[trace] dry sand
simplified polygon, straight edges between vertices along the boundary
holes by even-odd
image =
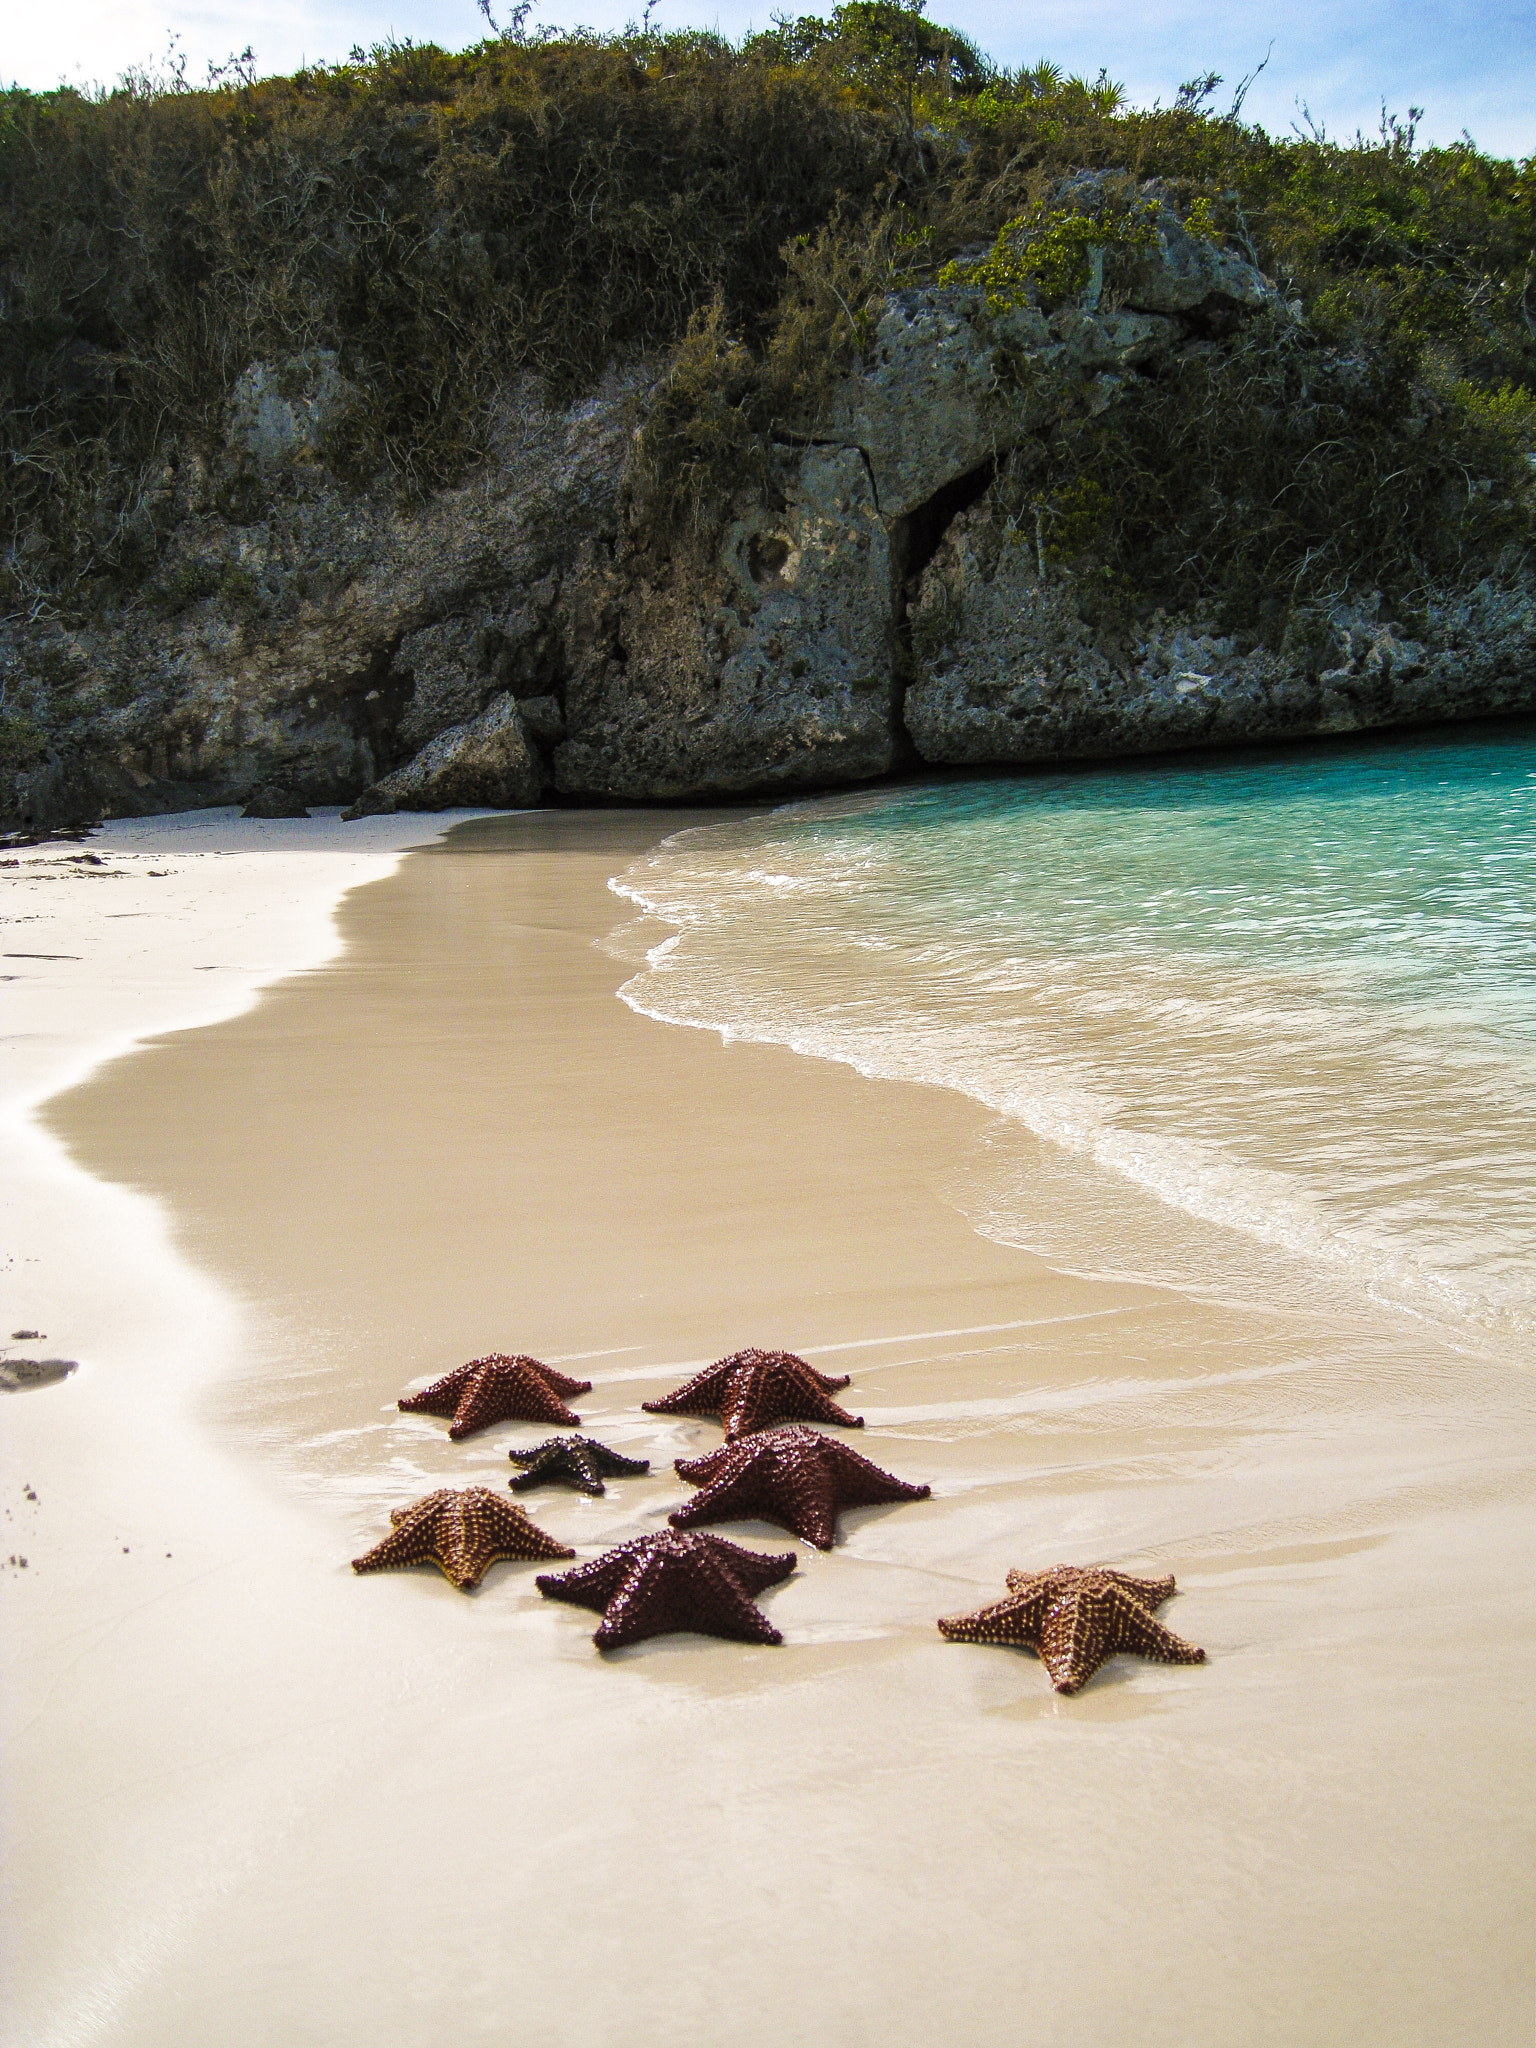
[[[963,1099],[657,1024],[619,1004],[610,876],[678,819],[549,815],[469,823],[342,906],[344,952],[225,1023],[164,1038],[49,1103],[45,1126],[69,1151],[37,1211],[18,1309],[83,1361],[64,1385],[6,1397],[4,1506],[30,1557],[5,1577],[8,2040],[38,2044],[657,2043],[695,2031],[729,2044],[1180,2044],[1529,2044],[1536,2021],[1535,1380],[1457,1357],[1399,1321],[1220,1308],[1167,1290],[1069,1275],[978,1236],[942,1195],[985,1138],[985,1117]],[[852,1375],[861,1451],[934,1489],[933,1501],[847,1516],[844,1542],[763,1600],[787,1641],[777,1650],[674,1637],[599,1659],[583,1612],[540,1600],[528,1566],[498,1565],[471,1599],[426,1570],[356,1581],[345,1562],[385,1530],[388,1508],[449,1480],[504,1484],[507,1451],[548,1431],[507,1424],[463,1445],[392,1405],[407,1384],[492,1347],[584,1362],[583,1425],[654,1466],[595,1502],[550,1489],[524,1505],[583,1553],[658,1525],[684,1492],[669,1460],[719,1441],[713,1425],[645,1417],[637,1405],[724,1350],[783,1343]],[[1167,1622],[1210,1653],[1197,1669],[1117,1661],[1076,1700],[1058,1699],[1027,1654],[944,1645],[932,1619],[998,1595],[1006,1568],[1068,1559],[1177,1572]],[[783,1550],[783,1533],[747,1524],[727,1533]]]

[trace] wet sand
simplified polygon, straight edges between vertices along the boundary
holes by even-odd
[[[989,1119],[964,1099],[651,1022],[614,998],[644,931],[601,946],[625,915],[605,881],[680,819],[559,814],[473,823],[346,901],[341,958],[272,990],[244,1017],[153,1044],[49,1105],[46,1122],[103,1189],[97,1280],[130,1216],[160,1219],[153,1317],[126,1272],[107,1294],[134,1335],[112,1368],[15,1399],[57,1517],[27,1583],[6,1586],[28,1659],[6,1691],[11,2005],[26,2041],[301,2043],[667,2039],[694,2028],[733,2044],[1081,2043],[1527,2044],[1536,2015],[1535,1380],[1439,1349],[1404,1320],[1221,1308],[1156,1288],[1069,1275],[977,1235],[942,1194],[985,1143]],[[730,1348],[786,1344],[851,1375],[858,1447],[935,1498],[845,1517],[845,1541],[764,1597],[781,1649],[672,1638],[599,1659],[587,1614],[539,1599],[530,1566],[499,1564],[470,1599],[427,1570],[356,1581],[345,1563],[432,1483],[506,1483],[506,1452],[549,1431],[506,1424],[464,1444],[392,1405],[405,1385],[493,1347],[583,1362],[582,1425],[653,1466],[592,1502],[550,1488],[523,1505],[582,1554],[656,1526],[686,1492],[669,1462],[719,1441],[714,1425],[643,1416],[638,1404]],[[932,1620],[1000,1595],[1005,1569],[1068,1560],[1177,1573],[1166,1622],[1209,1652],[1196,1669],[1117,1660],[1078,1699],[1058,1699],[1029,1655],[943,1644]],[[723,1532],[780,1551],[790,1539],[761,1523]]]

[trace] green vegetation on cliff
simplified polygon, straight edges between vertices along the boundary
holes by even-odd
[[[1019,512],[1053,556],[1092,562],[1110,603],[1200,602],[1235,624],[1273,632],[1306,595],[1375,582],[1409,603],[1417,583],[1522,562],[1531,534],[1530,455],[1536,430],[1536,167],[1487,158],[1469,144],[1421,151],[1409,123],[1371,138],[1271,137],[1219,108],[1207,79],[1151,112],[1126,107],[1112,83],[996,69],[963,37],[887,0],[853,0],[829,17],[787,23],[739,48],[704,34],[494,40],[461,55],[396,43],[291,77],[191,91],[140,77],[105,95],[0,93],[0,587],[0,612],[21,620],[129,597],[174,604],[155,576],[176,501],[166,477],[220,442],[231,388],[249,366],[330,352],[350,398],[330,430],[324,459],[339,476],[416,495],[460,476],[487,442],[498,389],[522,371],[568,399],[629,358],[672,352],[642,439],[640,473],[656,525],[709,525],[785,424],[813,420],[821,392],[869,338],[874,309],[889,290],[944,280],[1053,303],[1081,288],[1092,249],[1135,242],[1141,181],[1160,179],[1194,231],[1230,244],[1276,280],[1292,309],[1194,347],[1099,414],[1086,408],[1015,465]],[[1081,167],[1124,173],[1116,219],[1086,218],[1061,182]],[[229,487],[231,516],[251,511],[267,485],[256,475]]]

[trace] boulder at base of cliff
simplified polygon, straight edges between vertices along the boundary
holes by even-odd
[[[269,778],[255,790],[242,809],[242,817],[272,820],[307,819],[310,814],[306,798],[293,782],[280,778]]]
[[[509,692],[497,696],[481,715],[439,734],[404,766],[373,784],[343,816],[349,818],[401,811],[432,811],[465,807],[512,809],[537,805],[546,780],[544,765],[524,731],[516,701]]]

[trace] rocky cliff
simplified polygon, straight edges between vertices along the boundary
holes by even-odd
[[[1140,204],[1153,229],[1120,250],[1092,249],[1086,285],[1052,302],[1033,291],[1004,303],[960,269],[949,282],[888,295],[859,358],[812,413],[777,426],[764,485],[735,500],[705,540],[651,523],[636,479],[635,442],[660,366],[636,362],[566,410],[546,407],[531,379],[505,390],[491,454],[463,484],[406,508],[386,493],[345,489],[326,465],[328,435],[350,400],[335,358],[322,350],[246,369],[229,400],[221,450],[165,467],[141,509],[160,539],[154,583],[83,625],[12,623],[0,641],[0,672],[9,698],[53,705],[45,741],[0,790],[0,810],[22,826],[216,803],[347,803],[359,810],[532,804],[545,795],[604,801],[672,800],[863,781],[910,764],[1022,764],[1478,715],[1536,707],[1536,598],[1509,562],[1422,592],[1405,618],[1367,589],[1280,611],[1268,635],[1223,632],[1212,617],[1104,598],[1091,560],[1066,559],[1027,510],[1031,451],[1064,420],[1113,419],[1128,390],[1195,352],[1221,352],[1256,319],[1278,332],[1295,316],[1253,264],[1188,225],[1166,191],[1146,187]]]

